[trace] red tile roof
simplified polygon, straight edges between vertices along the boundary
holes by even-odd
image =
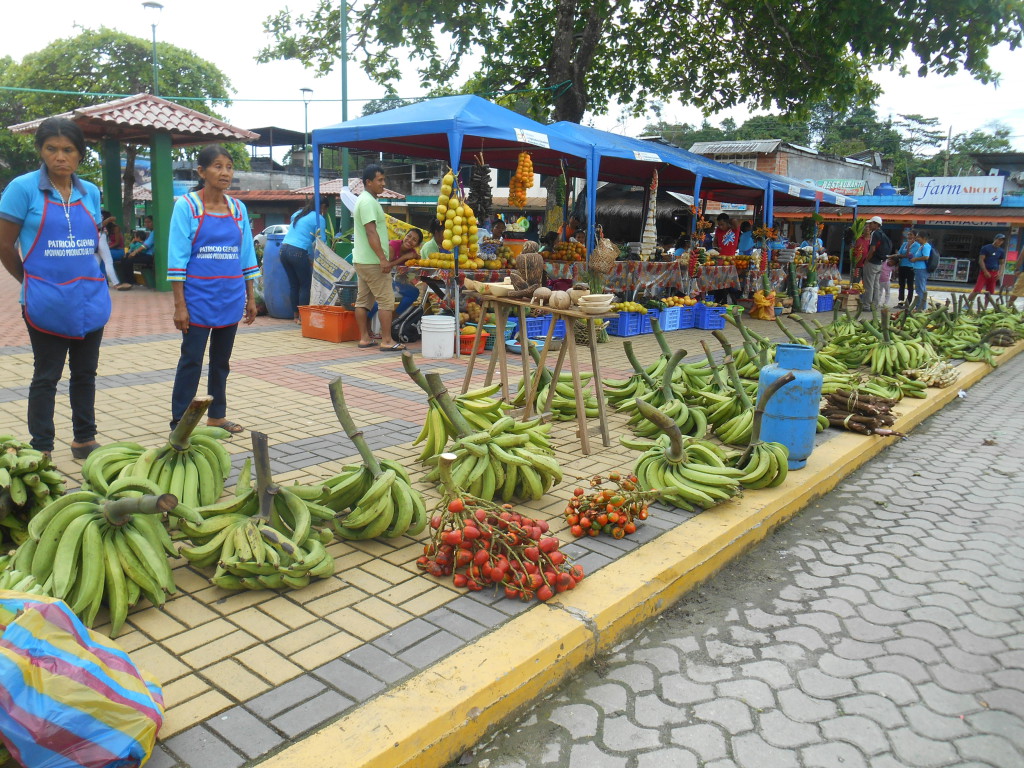
[[[339,195],[343,187],[341,178],[322,182],[320,186],[320,190],[321,194],[328,194]],[[379,199],[405,200],[406,196],[396,191],[385,188]],[[351,180],[349,184],[349,188],[353,195],[358,196],[363,191],[364,187],[361,179],[356,178]],[[309,186],[294,190],[301,194],[313,194],[314,190],[314,186]]]
[[[138,94],[126,98],[74,110],[60,115],[76,122],[82,129],[87,140],[113,139],[130,143],[148,143],[153,134],[160,132],[170,133],[174,147],[223,141],[251,141],[258,138],[257,134],[164,99],[147,94]],[[35,131],[41,120],[10,126],[11,131],[17,133],[30,133]]]

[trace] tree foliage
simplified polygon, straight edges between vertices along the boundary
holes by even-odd
[[[1021,43],[1024,12],[1022,0],[906,0],[884,3],[874,0],[596,0],[434,0],[418,4],[402,0],[367,0],[351,13],[352,49],[367,73],[382,85],[401,80],[401,62],[416,61],[422,85],[430,86],[466,80],[463,58],[473,54],[482,57],[476,81],[485,92],[527,90],[532,114],[579,123],[585,112],[603,114],[616,102],[641,115],[653,100],[680,97],[710,113],[741,104],[795,114],[828,97],[843,105],[871,95],[865,76],[875,66],[899,66],[908,49],[919,60],[919,73],[951,74],[964,69],[985,83],[997,79],[988,62],[989,47],[1008,40],[1014,48]],[[275,41],[259,53],[258,60],[297,59],[323,74],[333,69],[339,57],[339,4],[334,0],[320,0],[311,12],[297,15],[287,8],[266,20],[265,27]]]
[[[5,126],[112,100],[109,96],[84,94],[133,94],[152,91],[152,49],[149,41],[101,26],[98,30],[83,29],[77,36],[52,42],[43,50],[27,55],[19,64],[8,58],[0,60],[0,85],[44,91],[69,91],[73,94],[0,91],[0,115]],[[203,101],[181,101],[184,106],[219,118],[217,107],[230,105],[231,83],[218,67],[187,50],[167,43],[158,43],[160,94],[173,102],[176,96],[201,96]],[[8,178],[38,167],[38,157],[32,149],[32,139],[0,131],[0,146],[6,151],[6,143],[12,140],[25,150],[15,154],[9,168],[0,170]],[[125,220],[129,221],[134,179],[125,173]],[[241,145],[229,147],[238,165],[248,169],[248,154]],[[133,167],[138,147],[130,145],[125,149],[129,167]]]

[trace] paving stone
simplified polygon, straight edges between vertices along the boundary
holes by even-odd
[[[282,737],[242,707],[236,707],[207,720],[206,725],[237,750],[250,758],[256,758],[276,747],[284,741]]]
[[[660,736],[657,729],[639,727],[625,717],[607,717],[604,721],[602,731],[602,741],[608,749],[618,752],[628,752],[657,747],[660,743]]]
[[[727,754],[727,745],[726,738],[721,729],[709,724],[696,724],[674,729],[670,733],[672,744],[679,746],[683,746],[696,752],[706,767],[712,761],[724,758]]]
[[[907,766],[929,768],[952,764],[957,757],[957,753],[952,744],[941,741],[936,741],[920,737],[908,728],[897,728],[887,734],[896,756]]]
[[[907,723],[901,710],[891,701],[883,696],[876,694],[859,694],[854,696],[845,697],[839,701],[839,706],[842,712],[847,715],[859,715],[871,719],[887,730]]]
[[[353,705],[353,701],[332,690],[328,690],[318,696],[289,710],[271,721],[273,726],[293,738],[339,715]]]
[[[218,766],[218,768],[236,768],[247,761],[217,736],[202,726],[195,726],[163,742],[166,747],[186,765],[203,766]]]
[[[373,644],[384,652],[397,655],[398,653],[415,645],[424,639],[439,631],[437,627],[424,620],[416,618],[376,639]]]
[[[741,768],[762,768],[767,765],[774,766],[778,768],[798,768],[799,765],[796,754],[791,751],[779,749],[771,745],[760,735],[756,733],[747,733],[735,738],[732,745],[734,757]]]
[[[714,661],[722,665],[731,665],[754,658],[754,653],[752,649],[734,645],[717,640],[707,640],[705,644],[707,654]]]
[[[651,665],[660,673],[676,672],[680,671],[681,667],[679,655],[669,648],[659,648],[655,647],[638,651],[634,653],[634,658],[640,662],[644,662]]]
[[[268,719],[317,695],[325,690],[325,685],[308,674],[302,676],[280,686],[247,702],[246,707],[261,718]]]
[[[790,749],[808,745],[821,741],[821,733],[815,725],[798,722],[789,718],[779,710],[771,710],[760,715],[758,719],[758,731],[766,741],[776,747]]]
[[[861,660],[854,660],[846,659],[831,653],[826,653],[818,658],[818,665],[822,672],[837,678],[849,678],[869,672],[870,668],[867,663]]]
[[[825,673],[818,669],[804,669],[797,673],[798,684],[803,691],[810,696],[822,699],[829,699],[854,693],[854,684],[850,680],[834,677]]]
[[[692,680],[698,682],[710,683],[723,681],[731,678],[733,674],[731,670],[725,667],[704,665],[693,661],[686,661],[686,675]]]
[[[938,741],[948,741],[965,736],[970,734],[970,729],[960,717],[954,717],[938,715],[922,704],[906,706],[902,708],[902,713],[906,718],[910,728],[920,736]]]
[[[337,659],[314,670],[312,674],[335,688],[348,698],[358,702],[365,701],[385,688],[385,684],[381,681],[344,659]]]
[[[950,691],[964,693],[974,693],[990,688],[991,684],[985,676],[960,671],[944,663],[929,666],[929,671],[937,684]]]
[[[380,649],[370,645],[364,645],[345,654],[342,657],[387,683],[393,683],[406,677],[414,671],[412,667]]]
[[[569,758],[569,768],[624,768],[627,764],[627,758],[618,756],[609,755],[601,750],[595,744],[576,744],[571,747]]]
[[[701,768],[696,756],[690,751],[677,748],[667,748],[641,754],[637,757],[636,768]]]
[[[604,716],[611,716],[627,712],[629,704],[629,698],[626,689],[618,684],[601,684],[587,688],[587,694],[589,699],[603,710]]]
[[[868,764],[865,757],[853,745],[842,742],[834,742],[832,743],[811,745],[800,750],[800,754],[804,768],[862,768],[867,768]]]
[[[941,655],[935,646],[923,640],[916,638],[901,638],[896,640],[885,642],[884,651],[894,655],[904,655],[918,660],[925,664],[938,663],[941,659]]]
[[[693,709],[695,718],[716,724],[733,735],[753,729],[753,723],[749,707],[745,704],[737,700],[728,698],[721,698],[695,705]]]
[[[744,664],[740,669],[745,676],[762,680],[772,687],[778,689],[794,685],[795,681],[788,667],[779,661],[766,660]]]
[[[830,701],[813,697],[808,695],[798,688],[793,688],[777,692],[777,697],[782,711],[790,718],[799,722],[814,723],[835,716],[837,709],[836,705]]]
[[[413,668],[423,669],[464,646],[464,641],[448,632],[440,631],[430,636],[399,654],[399,659]]]
[[[821,723],[822,733],[827,741],[844,741],[853,744],[858,750],[867,755],[875,755],[889,750],[889,744],[881,727],[873,720],[857,715],[845,715]]]
[[[1020,749],[1024,749],[1024,722],[1019,715],[1003,712],[987,710],[966,716],[965,721],[977,732],[1001,736],[1012,742]]]
[[[920,684],[931,680],[927,667],[916,659],[901,655],[886,655],[869,660],[872,668],[875,672],[890,672],[899,676],[914,684]]]
[[[179,765],[179,760],[161,746],[157,745],[154,748],[149,759],[145,764],[148,768],[174,768]]]
[[[600,713],[592,706],[585,704],[572,704],[559,707],[550,713],[548,719],[552,722],[563,727],[572,739],[592,738],[597,734],[598,724],[600,720]]]

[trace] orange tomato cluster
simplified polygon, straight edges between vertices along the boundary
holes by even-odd
[[[548,536],[549,524],[545,521],[532,519],[515,513],[511,504],[498,505],[468,496],[444,501],[430,522],[433,533],[417,563],[419,568],[436,577],[452,575],[454,586],[480,592],[487,584],[503,587],[506,598],[546,601],[558,593],[573,589],[585,577],[582,565],[570,565],[556,538]]]
[[[567,241],[560,241],[555,244],[551,253],[545,254],[549,260],[566,261],[584,261],[586,258],[586,246],[583,242]]]
[[[582,487],[577,487],[568,503],[564,515],[573,537],[596,536],[604,533],[619,539],[636,531],[637,527],[636,521],[646,520],[648,516],[648,499],[654,494],[639,490],[637,477],[633,475],[623,476],[614,472],[609,474],[608,481],[614,484],[614,488],[603,488],[604,477],[596,476],[589,481],[592,491],[589,495]]]
[[[524,208],[526,204],[526,190],[534,186],[534,175],[531,155],[524,151],[519,154],[517,167],[510,180],[508,201],[511,207]]]

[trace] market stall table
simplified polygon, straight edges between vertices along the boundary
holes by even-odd
[[[540,307],[527,301],[477,294],[483,313],[490,306],[494,313],[497,339],[488,366],[485,384],[490,384],[497,367],[501,381],[503,398],[511,403],[507,366],[507,352],[504,345],[505,329],[509,312],[516,310],[522,362],[525,403],[522,420],[528,420],[532,414],[534,393],[540,385],[540,379],[552,341],[554,329],[559,320],[565,320],[566,333],[559,350],[553,373],[556,382],[567,357],[569,362],[577,414],[578,432],[582,449],[585,455],[591,454],[584,397],[576,349],[574,324],[576,320],[583,320],[586,325],[591,355],[595,396],[598,403],[599,430],[604,447],[611,446],[605,401],[602,387],[597,340],[596,322],[617,315],[612,313],[594,315],[581,312],[577,309],[558,310],[550,307]],[[539,309],[551,317],[535,375],[531,377],[526,324],[527,311]],[[472,350],[468,362],[462,392],[468,391],[473,374],[483,324],[478,324]],[[550,387],[543,409],[544,414],[549,412],[556,388]]]
[[[606,288],[618,293],[629,293],[641,288],[656,286],[684,291],[684,277],[678,261],[662,262],[630,261],[614,261],[611,271],[606,275]],[[550,279],[568,279],[574,282],[581,280],[586,266],[583,262],[551,261],[545,262]]]
[[[687,275],[695,280],[695,289],[704,293],[730,288],[737,289],[740,285],[740,277],[736,267],[732,265],[722,266],[707,266],[699,265],[693,276]]]

